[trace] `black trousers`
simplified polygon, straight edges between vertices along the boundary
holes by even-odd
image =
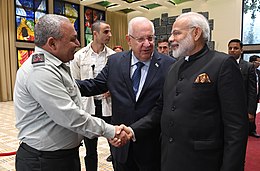
[[[47,151],[40,151],[33,148],[24,143],[21,143],[17,151],[15,165],[16,171],[81,171],[79,155],[78,151],[78,147],[76,148],[71,149],[67,150]]]
[[[255,124],[256,118],[256,113],[254,113],[254,121],[250,122],[249,123],[249,134],[255,132],[256,132],[256,122]],[[256,103],[258,106],[258,101]]]
[[[97,171],[98,163],[97,145],[98,138],[90,139],[85,137],[84,140],[84,141],[86,148],[86,154],[85,159],[84,157],[85,163],[86,171]],[[102,114],[102,109],[101,100],[95,100],[95,117],[97,117],[103,119],[105,122],[110,123],[111,121],[111,117],[103,117]]]
[[[158,161],[147,163],[142,163],[141,161],[137,161],[133,153],[133,145],[134,144],[130,143],[130,147],[129,148],[127,161],[125,163],[121,163],[115,160],[113,161],[113,165],[114,171],[160,171],[160,164],[158,164]]]
[[[256,124],[255,123],[256,115],[253,116],[255,117],[254,121],[250,122],[249,123],[249,134],[255,132],[256,132]]]

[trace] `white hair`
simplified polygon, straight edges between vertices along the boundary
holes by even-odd
[[[128,34],[131,34],[129,35],[133,34],[133,28],[135,24],[142,23],[149,23],[151,26],[153,31],[153,35],[155,33],[154,26],[152,22],[148,19],[144,17],[136,17],[132,19],[131,19],[128,24]]]
[[[202,30],[203,35],[202,35],[204,39],[206,42],[209,41],[210,35],[210,30],[208,20],[201,14],[194,12],[187,12],[189,13],[184,13],[177,17],[176,20],[177,21],[183,19],[187,20],[189,25],[189,27],[200,27]]]

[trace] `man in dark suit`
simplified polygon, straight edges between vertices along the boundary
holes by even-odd
[[[81,92],[83,96],[89,96],[102,93],[108,91],[111,93],[112,103],[112,115],[111,124],[121,124],[130,125],[146,115],[152,109],[160,95],[164,82],[166,73],[167,73],[170,65],[174,63],[175,59],[159,53],[154,49],[154,28],[153,23],[146,18],[142,17],[136,17],[129,22],[128,29],[128,34],[126,38],[131,49],[130,51],[119,52],[109,57],[106,65],[99,75],[94,79],[90,80],[78,81]],[[160,170],[160,143],[159,139],[160,135],[160,127],[156,127],[147,134],[139,139],[135,142],[131,142],[120,148],[112,148],[112,152],[114,163],[113,163],[115,171],[156,171]],[[141,72],[139,76],[141,76],[140,80],[137,84],[133,83],[136,79],[135,73],[138,69],[140,62],[142,63]],[[138,87],[133,89],[133,85],[139,85]]]
[[[169,56],[170,55],[169,51],[170,53],[169,43],[167,38],[162,38],[164,39],[159,39],[157,43],[157,48],[158,52]]]
[[[254,122],[256,114],[257,107],[256,100],[257,99],[256,80],[255,68],[254,68],[253,64],[250,63],[246,61],[241,58],[241,54],[243,53],[243,46],[242,42],[238,39],[233,39],[229,41],[228,46],[228,54],[233,56],[239,65],[242,75],[244,84],[246,97],[247,107],[249,122],[249,136],[252,136],[258,138],[260,137],[256,132],[254,124]]]
[[[161,125],[161,171],[243,171],[247,139],[248,122],[245,98],[242,76],[234,58],[223,53],[210,50],[207,45],[210,29],[206,18],[200,14],[192,12],[180,14],[173,25],[171,38],[169,38],[174,56],[179,58],[170,69],[165,79],[163,91],[152,112],[130,126],[133,129],[135,137],[133,139],[137,142],[155,127]],[[130,129],[125,127],[126,132],[132,137]]]
[[[256,77],[257,83],[257,93],[256,104],[260,103],[259,102],[260,96],[260,71],[257,69],[260,65],[260,57],[256,55],[252,55],[251,57],[250,55],[249,62],[253,63],[255,70]],[[256,129],[255,118],[256,120],[256,115],[254,116],[254,120],[250,126],[252,126],[251,129],[252,131],[250,132],[254,133],[254,134],[256,138],[260,138],[259,134],[257,134]],[[256,112],[254,113],[256,114]]]

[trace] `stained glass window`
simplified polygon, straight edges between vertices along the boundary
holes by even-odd
[[[17,33],[16,39],[19,41],[33,42],[34,40],[34,27],[37,22],[41,16],[45,15],[47,12],[47,0],[15,0],[16,8],[16,35]]]
[[[18,48],[17,51],[18,60],[17,58],[18,64],[18,68],[22,66],[22,65],[29,57],[34,51],[35,50],[31,49]]]
[[[65,2],[61,0],[55,0],[54,3],[54,13],[57,14],[65,16],[74,24],[75,29],[77,32],[78,36],[78,40],[80,40],[80,26],[79,19],[80,21],[79,14],[79,10],[80,6],[77,4],[66,2]]]
[[[89,44],[90,41],[92,41],[92,33],[91,28],[93,23],[98,20],[102,20],[105,21],[105,12],[100,10],[93,9],[88,7],[85,7],[84,11],[85,17],[84,15],[84,20],[85,36],[85,45]]]

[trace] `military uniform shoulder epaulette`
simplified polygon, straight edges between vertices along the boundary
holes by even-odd
[[[32,62],[33,66],[41,66],[45,65],[45,58],[44,54],[40,53],[36,53],[32,55]]]

